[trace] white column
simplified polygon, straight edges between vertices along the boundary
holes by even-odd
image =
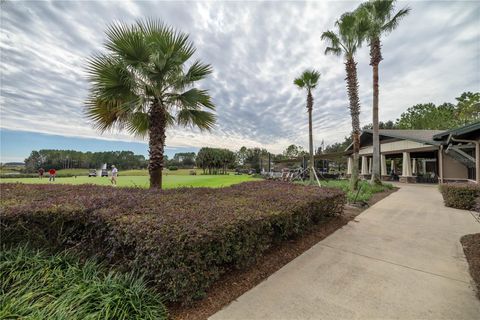
[[[384,154],[381,154],[381,176],[383,176],[387,175],[386,162],[386,158]]]
[[[372,172],[372,158],[368,158],[369,162],[368,163],[368,173],[371,174]]]
[[[368,164],[367,160],[368,161],[366,156],[362,156],[361,170],[361,174],[364,175],[368,174]]]
[[[391,159],[391,172],[394,172],[395,170],[395,159]]]
[[[350,156],[349,158],[348,156],[347,169],[347,174],[351,175],[352,173],[353,162],[353,158]]]
[[[412,161],[412,174],[416,174],[417,172],[417,162],[415,158],[413,158]]]
[[[422,159],[422,174],[426,174],[426,160],[424,159]]]
[[[411,163],[410,157],[410,153],[408,152],[403,152],[402,172],[402,176],[406,177],[408,176],[412,176]]]

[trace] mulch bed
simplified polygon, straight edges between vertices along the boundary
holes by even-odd
[[[366,207],[362,208],[346,205],[343,215],[334,217],[325,218],[324,222],[317,225],[308,233],[303,236],[293,240],[285,241],[271,248],[253,265],[248,268],[241,270],[233,270],[223,276],[208,290],[207,294],[203,299],[196,301],[191,306],[183,306],[179,304],[172,304],[168,306],[171,318],[177,320],[201,320],[206,319],[237,298],[260,283],[285,265],[297,257],[317,243],[358,216]],[[368,202],[370,206],[386,197],[399,189],[396,188],[375,194]],[[480,260],[477,269],[480,273]]]
[[[463,236],[460,240],[461,244],[462,242],[464,252],[468,262],[469,266],[470,273],[472,277],[476,284],[477,290],[477,296],[480,300],[480,233],[476,234],[472,234]]]

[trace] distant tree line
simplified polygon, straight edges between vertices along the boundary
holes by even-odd
[[[142,169],[147,167],[147,161],[143,155],[137,155],[130,151],[118,151],[96,152],[85,152],[70,150],[57,150],[44,149],[37,151],[32,151],[29,157],[25,159],[25,167],[27,172],[33,172],[42,167],[47,170],[51,168],[59,169],[78,168],[99,168],[106,163],[109,165],[113,164],[118,168],[122,170],[131,169]]]

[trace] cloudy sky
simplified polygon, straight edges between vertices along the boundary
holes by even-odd
[[[197,49],[196,57],[213,66],[214,73],[200,85],[209,90],[217,107],[218,123],[212,133],[201,133],[193,129],[171,128],[167,134],[168,151],[195,149],[202,146],[226,147],[235,150],[243,145],[265,147],[274,152],[280,152],[289,144],[307,145],[307,116],[305,112],[305,94],[294,87],[292,80],[306,68],[317,68],[323,76],[315,92],[314,121],[315,144],[341,141],[351,130],[344,80],[343,58],[323,55],[325,45],[320,39],[321,32],[333,28],[335,20],[344,12],[354,10],[360,2],[352,1],[287,2],[190,2],[82,1],[17,1],[1,0],[0,65],[2,160],[22,160],[32,148],[57,146],[88,150],[98,148],[112,149],[119,144],[110,141],[133,142],[133,137],[117,132],[99,134],[84,116],[84,103],[88,90],[85,71],[85,61],[92,54],[102,50],[105,27],[115,21],[131,22],[144,17],[157,18],[189,34]],[[399,1],[397,7],[411,6],[412,11],[394,32],[383,39],[383,60],[380,66],[380,120],[394,120],[408,107],[421,102],[451,102],[464,91],[480,91],[480,1]],[[371,122],[371,75],[367,47],[360,50],[357,58],[359,71],[362,125]],[[146,153],[146,144],[133,143],[135,151],[138,147]],[[32,142],[42,136],[42,145]]]

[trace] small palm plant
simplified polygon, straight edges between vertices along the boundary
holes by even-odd
[[[203,79],[212,72],[211,66],[195,60],[187,69],[186,63],[196,51],[187,34],[179,32],[156,20],[142,20],[132,25],[117,23],[110,26],[106,32],[107,39],[105,46],[107,53],[94,55],[89,61],[87,70],[91,87],[86,109],[87,115],[101,132],[111,129],[124,129],[132,134],[149,138],[149,160],[150,188],[162,188],[162,171],[164,163],[164,151],[167,127],[175,125],[186,126],[195,126],[203,130],[210,130],[215,124],[215,115],[207,110],[216,110],[207,91],[193,87],[196,82]]]
[[[366,36],[370,46],[370,64],[373,69],[373,108],[372,112],[373,116],[373,159],[371,183],[376,184],[381,183],[380,178],[380,156],[378,107],[379,103],[379,90],[378,67],[382,59],[381,48],[381,43],[380,39],[382,35],[393,31],[398,25],[400,20],[410,12],[410,8],[406,7],[395,13],[395,0],[373,0],[360,5],[356,12],[359,17],[367,28]]]
[[[310,160],[309,167],[310,171],[309,176],[309,180],[310,184],[314,184],[314,163],[313,144],[312,121],[312,116],[313,104],[314,100],[311,91],[316,88],[317,85],[320,78],[320,73],[314,69],[304,71],[299,77],[294,80],[294,83],[298,88],[307,90],[307,101],[306,105],[309,119],[309,152]]]
[[[338,29],[338,32],[331,31],[327,31],[322,34],[321,39],[327,41],[328,45],[324,54],[333,54],[339,56],[343,54],[345,61],[347,90],[349,99],[349,107],[352,120],[352,134],[354,157],[351,179],[351,190],[357,190],[358,186],[358,173],[359,149],[360,143],[359,139],[360,133],[360,122],[359,118],[360,110],[360,104],[358,90],[357,64],[355,60],[355,55],[362,42],[366,30],[364,26],[354,13],[349,12],[342,15],[335,25]]]

